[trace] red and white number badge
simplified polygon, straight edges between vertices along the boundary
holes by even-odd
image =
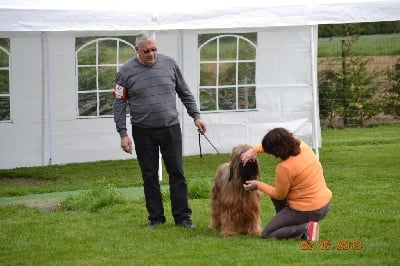
[[[113,93],[115,98],[120,99],[126,99],[127,93],[127,89],[119,84],[117,83],[115,83],[115,85]]]

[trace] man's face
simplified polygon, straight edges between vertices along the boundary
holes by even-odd
[[[142,42],[139,47],[136,47],[136,52],[138,56],[139,61],[143,64],[147,66],[151,66],[152,65],[156,62],[157,58],[157,45],[155,40],[154,40],[146,42]]]

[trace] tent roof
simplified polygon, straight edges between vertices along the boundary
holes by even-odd
[[[259,0],[219,0],[204,0],[185,3],[180,0],[155,0],[149,1],[115,0],[7,0],[0,0],[0,32],[21,31],[95,31],[154,30],[206,29],[283,26],[328,24],[360,22],[389,21],[400,20],[400,1],[390,0],[324,0],[274,0],[263,3]]]

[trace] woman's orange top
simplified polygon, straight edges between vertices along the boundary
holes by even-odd
[[[258,189],[263,191],[276,200],[287,199],[289,206],[294,209],[301,211],[310,211],[320,209],[330,202],[332,196],[332,192],[328,188],[326,184],[321,163],[315,155],[311,147],[302,141],[300,147],[301,151],[298,155],[289,157],[289,158],[278,163],[275,170],[275,182],[274,187],[263,182],[259,182]],[[261,144],[260,144],[253,147],[254,151],[259,152],[263,151]]]

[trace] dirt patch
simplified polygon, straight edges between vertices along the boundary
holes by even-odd
[[[50,202],[24,202],[23,205],[30,208],[36,208],[45,211],[52,212],[57,211],[61,209],[61,205],[59,201],[54,202],[48,201]]]
[[[36,194],[31,194],[22,196],[8,197],[0,197],[0,205],[23,205],[30,208],[36,208],[41,210],[50,212],[57,211],[61,209],[60,203],[64,201],[68,196],[75,196],[81,193],[89,190],[76,190],[74,191],[55,192]],[[130,201],[144,200],[144,194],[143,187],[129,187],[125,188],[119,188],[119,190],[126,199]],[[170,188],[166,185],[162,185],[161,188],[162,192],[167,192]]]
[[[53,183],[56,181],[50,180],[45,180],[30,178],[0,178],[0,185],[3,184],[7,184],[26,185],[32,185],[49,184]]]
[[[390,68],[394,66],[398,60],[399,60],[400,56],[396,55],[397,56],[393,55],[394,56],[363,56],[364,60],[365,59],[371,60],[368,65],[368,69],[383,72]],[[319,58],[318,59],[318,71],[331,69],[334,70],[340,70],[342,66],[342,59],[339,57],[321,57]]]
[[[0,205],[21,205],[32,208],[37,208],[46,211],[55,211],[60,209],[60,203],[66,199],[70,195],[81,193],[81,189],[76,191],[58,192],[54,192],[37,194],[33,194],[21,196],[9,197],[0,197]]]

